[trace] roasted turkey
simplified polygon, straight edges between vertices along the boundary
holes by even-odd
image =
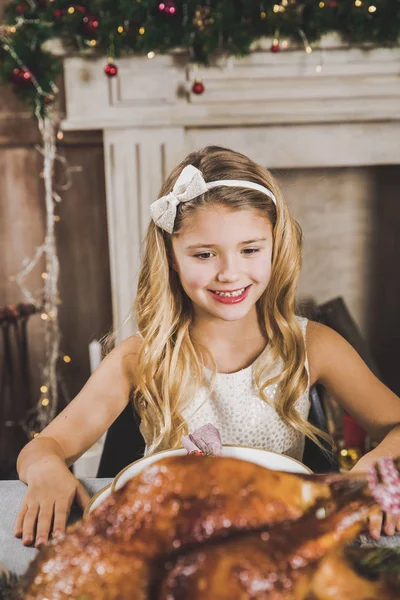
[[[348,596],[343,594],[343,581],[339,587],[342,595],[332,595],[332,581],[330,585],[331,591],[327,592],[327,570],[333,561],[330,550],[336,549],[352,539],[360,530],[360,525],[371,509],[362,503],[353,502],[341,510],[320,521],[310,517],[291,524],[286,524],[263,531],[250,533],[211,543],[187,553],[171,563],[166,562],[164,575],[160,577],[159,589],[154,590],[153,597],[162,600],[207,600],[214,597],[220,600],[242,599],[301,600],[308,598],[313,590],[312,600],[328,598],[344,598],[353,600],[354,592],[350,596],[348,577],[346,583]],[[365,600],[392,598],[391,591],[384,586],[364,581]],[[323,564],[324,576],[319,573],[321,560],[329,556],[331,561]],[[320,583],[313,585],[316,573]]]
[[[338,600],[345,596],[326,594],[325,585],[333,560],[346,565],[336,552],[364,528],[368,514],[376,507],[362,476],[331,475],[321,476],[282,473],[233,458],[205,456],[167,457],[150,466],[112,495],[90,515],[42,548],[30,566],[15,594],[15,599],[65,600],[69,598],[84,600],[204,600],[299,599]],[[363,579],[370,592],[362,598],[386,600],[400,597],[400,592]],[[346,595],[347,600],[362,600],[358,595]],[[380,586],[378,597],[374,585]]]

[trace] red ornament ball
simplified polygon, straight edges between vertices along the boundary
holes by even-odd
[[[106,75],[110,78],[117,76],[118,72],[118,68],[114,63],[110,62],[104,67],[104,71]]]
[[[161,2],[160,2],[158,7],[159,7],[160,12],[162,12],[166,14],[171,16],[175,15],[177,10],[176,3],[172,0],[165,0]]]
[[[88,15],[83,18],[83,28],[86,34],[91,35],[93,35],[97,33],[100,24],[99,17],[95,15]]]
[[[52,103],[54,101],[54,97],[52,96],[45,96],[44,99],[44,103],[48,105]]]
[[[27,70],[18,68],[14,68],[11,78],[14,83],[22,87],[24,87],[28,86],[32,84],[31,76],[31,72]]]
[[[23,4],[21,3],[16,6],[16,12],[18,12],[20,14],[24,13],[27,9],[27,7]]]
[[[276,53],[280,52],[280,48],[279,43],[275,42],[271,44],[271,52]]]
[[[204,93],[205,89],[205,87],[202,81],[196,80],[193,85],[192,88],[192,92],[197,95],[200,95]]]

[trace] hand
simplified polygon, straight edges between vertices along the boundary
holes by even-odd
[[[386,535],[391,536],[400,531],[400,517],[392,515],[388,513],[384,513],[378,509],[368,518],[368,525],[369,533],[374,539],[378,540],[381,535]]]
[[[375,511],[371,515],[368,520],[368,525],[369,533],[374,539],[378,540],[381,535],[386,535],[391,536],[400,531],[400,516],[395,516],[387,512],[384,512],[377,507]],[[375,463],[377,459],[373,455],[373,453],[368,453],[361,458],[353,468],[351,471],[366,472],[371,465]]]
[[[34,543],[36,548],[47,542],[52,529],[54,535],[65,531],[67,521],[71,506],[74,500],[84,509],[90,498],[86,490],[70,471],[64,461],[57,457],[42,458],[30,466],[26,478],[28,488],[19,511],[14,527],[14,533],[15,537],[22,537],[23,545],[30,545]]]

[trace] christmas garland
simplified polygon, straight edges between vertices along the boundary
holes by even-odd
[[[194,63],[209,65],[215,55],[242,56],[249,53],[254,42],[265,37],[273,38],[271,51],[278,52],[281,48],[280,40],[284,38],[299,41],[309,53],[314,43],[324,34],[334,31],[348,44],[398,45],[400,24],[400,0],[184,0],[17,0],[12,0],[5,8],[5,24],[0,27],[0,80],[5,83],[12,83],[16,92],[42,114],[54,100],[57,92],[54,82],[61,69],[61,59],[54,50],[59,45],[70,54],[100,53],[109,57],[104,69],[106,76],[115,77],[119,71],[114,59],[126,53],[146,54],[150,59],[157,53],[164,53],[178,48],[187,51],[188,59]],[[204,86],[198,86],[193,92],[202,93]]]

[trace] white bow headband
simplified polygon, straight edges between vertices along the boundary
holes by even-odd
[[[276,204],[276,199],[273,193],[265,187],[259,184],[245,180],[221,180],[206,183],[200,170],[192,165],[188,165],[181,172],[174,186],[173,191],[157,200],[150,205],[150,210],[152,218],[156,225],[171,234],[172,234],[177,211],[177,207],[180,203],[189,201],[201,195],[211,189],[218,186],[241,187],[253,189],[261,192],[268,196]]]

